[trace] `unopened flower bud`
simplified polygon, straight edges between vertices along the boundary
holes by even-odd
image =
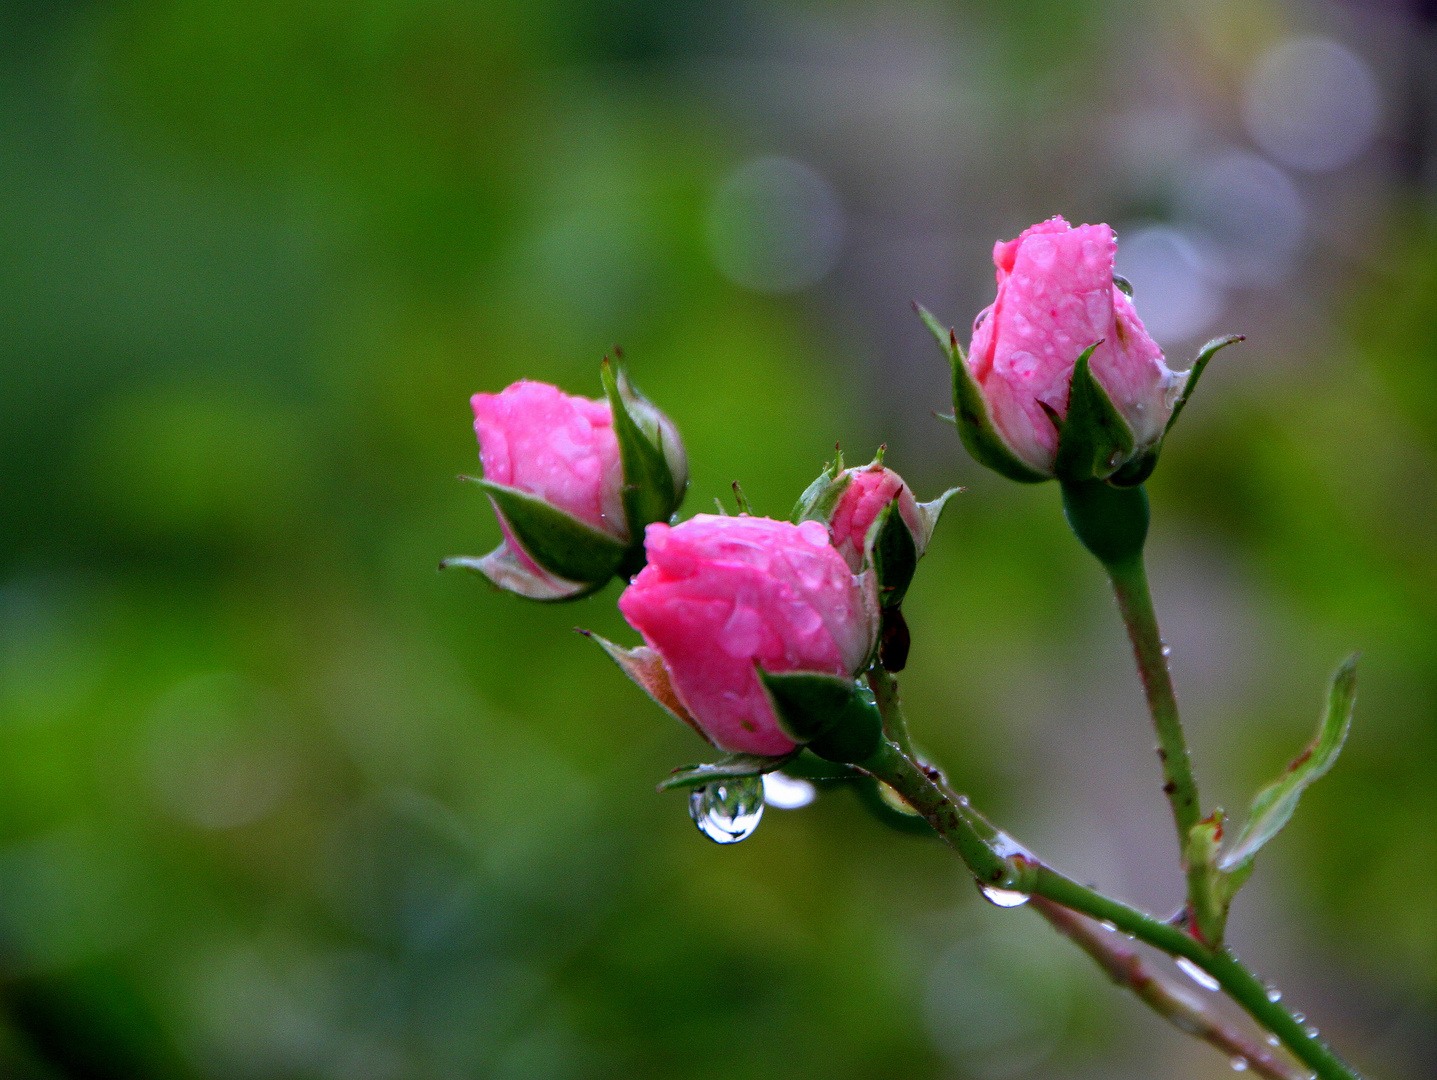
[[[672,690],[694,722],[720,749],[769,756],[788,753],[811,735],[783,725],[762,676],[809,673],[832,678],[857,693],[854,677],[865,668],[876,644],[878,614],[872,575],[855,575],[829,541],[828,530],[819,522],[795,524],[750,516],[699,515],[679,525],[650,524],[646,537],[648,563],[619,598],[619,610],[663,661]]]
[[[568,395],[548,384],[523,380],[496,394],[480,393],[471,398],[484,476],[477,481],[487,491],[498,515],[504,539],[500,547],[483,558],[455,557],[442,564],[477,570],[499,587],[539,601],[573,599],[600,589],[616,573],[631,574],[643,565],[643,528],[654,520],[668,520],[680,504],[687,482],[687,462],[674,424],[611,370],[604,362],[605,401]]]
[[[918,561],[923,555],[947,500],[960,489],[950,490],[931,503],[918,503],[902,476],[884,465],[881,451],[871,464],[844,470],[842,454],[805,490],[793,512],[793,520],[820,520],[828,526],[831,542],[855,573],[872,566],[877,575],[880,600],[883,608],[897,608],[904,598]]]
[[[1137,315],[1127,289],[1114,279],[1115,235],[1107,224],[1072,226],[1057,216],[994,246],[998,297],[975,319],[969,351],[965,357],[954,333],[944,332],[922,311],[954,363],[955,418],[966,446],[980,462],[1013,479],[1032,482],[1056,477],[1065,481],[1105,480],[1124,486],[1140,483],[1151,472],[1163,437],[1212,352],[1238,338],[1215,339],[1188,372],[1173,372]]]

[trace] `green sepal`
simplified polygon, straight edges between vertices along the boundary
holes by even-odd
[[[628,545],[617,539],[596,529],[541,499],[520,490],[476,477],[460,477],[480,485],[489,496],[527,555],[545,570],[569,581],[590,584],[607,582],[623,561]]]
[[[1122,487],[1132,487],[1143,483],[1151,476],[1159,460],[1162,443],[1180,415],[1207,365],[1217,351],[1229,345],[1245,340],[1244,335],[1228,335],[1210,340],[1201,350],[1184,377],[1183,388],[1164,429],[1163,437],[1142,453],[1124,464],[1107,480],[1111,485]]]
[[[648,646],[626,648],[608,640],[594,632],[577,627],[575,631],[596,642],[623,672],[657,704],[672,716],[693,729],[699,736],[712,745],[712,741],[689,712],[674,690],[667,668],[659,654]]]
[[[779,756],[768,756],[738,753],[728,755],[717,762],[684,766],[675,769],[671,775],[657,785],[656,790],[660,792],[673,789],[689,788],[720,780],[751,776],[758,776],[778,770],[791,761],[802,751],[800,747],[788,754]]]
[[[1189,904],[1187,911],[1190,927],[1201,941],[1212,948],[1221,947],[1229,908],[1236,889],[1230,887],[1229,876],[1216,867],[1217,852],[1223,835],[1224,815],[1219,809],[1192,827],[1184,851],[1184,861],[1187,868]]]
[[[460,568],[479,574],[497,588],[537,602],[560,602],[580,599],[600,590],[607,583],[607,579],[589,584],[571,582],[549,575],[537,574],[522,562],[505,542],[484,557],[466,556],[452,556],[441,561],[440,569]]]
[[[877,750],[882,737],[882,721],[877,707],[854,679],[820,673],[799,672],[774,674],[755,664],[756,670],[773,706],[780,726],[789,737],[827,760],[848,763],[866,760]]]
[[[620,452],[624,483],[622,497],[630,538],[633,543],[641,545],[645,527],[652,522],[667,522],[678,507],[683,493],[676,488],[675,480],[662,447],[662,430],[656,426],[651,436],[642,430],[629,410],[636,397],[623,372],[616,374],[606,357],[601,366],[601,379],[611,408],[614,429]]]
[[[882,609],[895,609],[902,603],[913,577],[920,554],[911,529],[899,511],[899,496],[895,496],[879,514],[870,527],[865,543],[865,552],[877,575],[879,604]]]
[[[1149,527],[1150,513],[1145,489],[1141,487],[1117,488],[1099,480],[1081,482],[1062,482],[1062,498],[1065,517],[1076,537],[1107,568],[1121,566],[1141,556]]]
[[[1183,389],[1174,406],[1163,433],[1170,432],[1194,391],[1205,368],[1214,355],[1224,347],[1246,340],[1244,335],[1227,335],[1210,340],[1202,347],[1186,375]]]
[[[1053,478],[1049,474],[1039,471],[1022,461],[1006,443],[996,429],[981,390],[969,370],[963,350],[953,329],[945,329],[929,311],[920,304],[914,303],[914,309],[935,337],[950,362],[953,383],[954,419],[964,446],[975,460],[1009,479],[1026,483],[1037,483]]]
[[[1093,479],[1105,480],[1130,458],[1135,448],[1134,432],[1091,371],[1090,358],[1100,341],[1089,346],[1079,357],[1074,367],[1070,382],[1068,408],[1060,430],[1055,470],[1059,479],[1066,482],[1080,482]]]
[[[922,531],[920,549],[920,554],[924,553],[949,502],[953,496],[967,490],[961,487],[955,487],[947,490],[935,499],[925,503],[921,502],[917,503]]]
[[[822,472],[801,494],[790,515],[791,523],[798,524],[806,520],[818,520],[827,524],[842,495],[851,483],[851,475],[846,472],[842,452],[838,451],[833,462],[827,464]]]
[[[1346,658],[1333,675],[1328,691],[1326,705],[1313,740],[1300,756],[1290,764],[1282,776],[1259,791],[1254,798],[1247,821],[1218,862],[1219,869],[1232,876],[1249,873],[1257,852],[1281,830],[1291,818],[1305,789],[1330,770],[1340,753],[1350,728],[1356,694],[1356,668],[1358,654]]]

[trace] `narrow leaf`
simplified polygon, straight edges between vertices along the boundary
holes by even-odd
[[[801,494],[790,515],[790,521],[795,524],[808,520],[819,520],[826,524],[843,493],[851,483],[852,475],[845,475],[843,456],[839,450],[834,461],[826,466],[824,470]]]
[[[679,698],[673,687],[667,669],[658,653],[645,645],[627,649],[590,631],[579,628],[578,632],[596,642],[626,675],[656,703],[672,716],[686,724],[707,741],[712,743]]]
[[[1176,402],[1165,429],[1165,433],[1171,430],[1196,387],[1205,368],[1215,354],[1223,348],[1245,340],[1245,335],[1227,335],[1210,340],[1204,345],[1188,371],[1182,392]]]
[[[863,761],[875,751],[882,736],[881,718],[872,700],[852,678],[819,673],[799,672],[773,674],[756,665],[756,670],[773,706],[780,725],[794,741],[808,744],[814,753],[829,760],[846,762]]]
[[[914,309],[936,339],[949,360],[953,383],[954,419],[964,446],[975,460],[1011,480],[1028,483],[1036,483],[1052,478],[1022,461],[1008,446],[994,425],[981,389],[971,374],[962,348],[953,330],[944,328],[932,314],[920,304],[914,303]]]
[[[652,522],[668,520],[676,505],[675,482],[661,446],[641,429],[632,416],[620,384],[623,375],[617,377],[606,359],[601,367],[601,379],[611,407],[615,434],[619,445],[624,481],[623,501],[631,540],[641,541],[645,527]]]
[[[1257,852],[1283,828],[1292,816],[1303,792],[1309,785],[1329,771],[1339,755],[1350,727],[1356,694],[1356,665],[1359,657],[1355,654],[1343,662],[1331,680],[1325,710],[1312,743],[1288,768],[1281,777],[1258,792],[1254,799],[1248,820],[1218,864],[1221,869],[1236,874],[1249,867]]]
[[[767,756],[737,753],[729,755],[717,762],[684,766],[674,770],[670,776],[658,784],[656,790],[660,792],[673,789],[693,787],[728,778],[762,775],[780,769],[800,753],[800,748],[781,756]]]
[[[582,598],[602,588],[606,581],[589,584],[570,582],[548,574],[536,573],[522,562],[505,542],[484,557],[458,556],[446,558],[440,564],[441,569],[460,568],[479,574],[496,587],[528,599],[541,602],[557,602]]]
[[[1055,471],[1065,482],[1109,478],[1132,454],[1136,444],[1132,429],[1113,403],[1107,392],[1092,372],[1090,364],[1092,353],[1102,342],[1091,344],[1079,357],[1071,375],[1068,407],[1061,431]]]
[[[606,583],[624,558],[627,548],[624,543],[528,493],[480,478],[464,477],[484,489],[524,550],[533,561],[549,572],[569,581],[588,583]]]
[[[928,546],[950,499],[955,495],[964,491],[963,487],[956,487],[947,490],[936,499],[925,503],[917,503],[922,530],[921,536],[917,538],[921,554]]]
[[[880,605],[884,608],[895,608],[900,605],[911,582],[920,555],[911,530],[899,512],[899,497],[895,496],[873,522],[865,539],[865,551],[877,575]]]

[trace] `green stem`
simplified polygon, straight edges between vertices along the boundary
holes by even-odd
[[[1234,1001],[1314,1071],[1321,1080],[1360,1080],[1359,1076],[1316,1037],[1309,1034],[1282,1004],[1269,1000],[1266,986],[1229,951],[1208,948],[1183,930],[1078,883],[1048,867],[997,830],[961,798],[949,794],[937,769],[917,764],[886,738],[872,757],[858,764],[861,770],[893,787],[932,827],[956,851],[981,885],[1012,889],[1045,898],[1071,910],[1105,922],[1170,955],[1184,957],[1213,977]]]
[[[868,672],[868,682],[883,720],[884,735],[909,757],[916,757],[911,742],[899,698],[898,683],[896,677],[879,663],[875,663]]]
[[[1042,896],[1032,896],[1028,905],[1058,931],[1076,944],[1096,962],[1116,985],[1128,989],[1153,1011],[1184,1032],[1209,1043],[1229,1057],[1248,1062],[1254,1073],[1268,1080],[1307,1080],[1307,1069],[1284,1058],[1235,1028],[1193,997],[1150,968],[1136,950],[1128,946],[1126,937],[1100,928],[1093,921]]]
[[[1158,742],[1157,752],[1164,774],[1163,789],[1168,798],[1178,834],[1180,853],[1186,851],[1191,831],[1201,818],[1201,804],[1178,711],[1178,706],[1142,557],[1140,553],[1123,561],[1105,564],[1133,649]]]

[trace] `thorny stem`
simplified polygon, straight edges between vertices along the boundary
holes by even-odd
[[[1142,558],[1140,554],[1130,560],[1106,565],[1122,617],[1131,641],[1158,743],[1157,753],[1162,764],[1164,779],[1163,790],[1169,800],[1178,835],[1180,853],[1186,851],[1191,831],[1201,817],[1201,804],[1178,711],[1176,697]]]
[[[1232,1058],[1247,1061],[1254,1073],[1270,1080],[1306,1080],[1307,1072],[1229,1026],[1198,1000],[1151,969],[1136,951],[1118,944],[1110,933],[1098,929],[1092,921],[1044,897],[1031,897],[1029,906],[1091,957],[1116,985],[1128,989],[1144,1003],[1180,1030],[1212,1045]]]
[[[951,794],[938,769],[916,762],[886,737],[873,755],[856,767],[894,788],[960,856],[979,884],[1024,892],[1113,925],[1125,933],[1175,957],[1184,957],[1209,974],[1256,1022],[1279,1038],[1292,1054],[1315,1071],[1320,1080],[1360,1080],[1359,1076],[1278,1002],[1269,999],[1268,988],[1227,949],[1211,949],[1180,928],[1086,887],[1050,868],[998,830],[968,805],[966,798]],[[885,728],[906,729],[895,687],[877,699],[885,714]]]

